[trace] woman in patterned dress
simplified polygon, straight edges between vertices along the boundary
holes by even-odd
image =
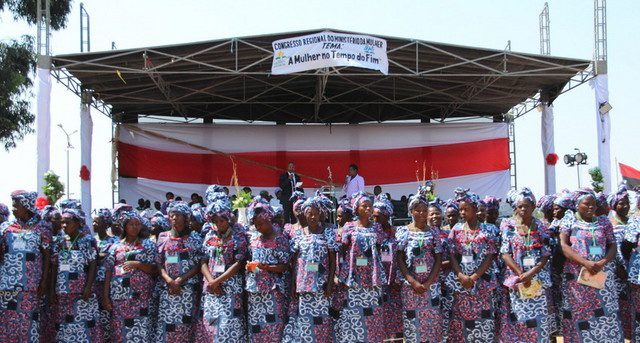
[[[247,341],[245,310],[243,292],[244,272],[248,251],[248,245],[245,228],[240,224],[234,223],[231,211],[231,203],[227,195],[221,189],[214,191],[207,191],[206,197],[209,204],[206,209],[206,217],[210,227],[203,241],[203,247],[205,258],[201,266],[201,271],[204,277],[203,284],[203,292],[201,304],[202,312],[201,324],[198,329],[198,342],[238,343]]]
[[[39,298],[44,295],[47,289],[47,276],[49,272],[50,260],[50,247],[52,240],[50,225],[41,219],[35,205],[37,194],[34,192],[16,191],[11,194],[14,220],[0,224],[0,342],[39,342],[40,314],[40,307]]]
[[[55,324],[57,330],[56,341],[61,343],[94,342],[102,342],[102,338],[98,323],[99,317],[99,306],[97,298],[93,291],[93,284],[95,279],[97,266],[97,243],[91,235],[85,232],[84,213],[76,208],[67,208],[62,211],[62,230],[55,242],[53,252],[56,263],[54,268],[56,297],[52,297],[56,304]]]
[[[297,298],[297,313],[290,318],[283,342],[303,342],[328,343],[333,341],[333,324],[329,313],[331,297],[336,267],[336,253],[339,249],[339,245],[336,239],[336,231],[334,227],[323,222],[333,206],[332,202],[325,196],[319,194],[304,201],[302,208],[307,226],[302,229],[301,233],[293,237],[292,242],[293,260],[295,261],[292,273],[292,297]]]
[[[109,235],[108,230],[113,224],[113,218],[110,210],[106,208],[98,209],[93,218],[93,230],[95,234],[94,238],[96,239],[98,248],[98,256],[96,278],[94,285],[94,291],[98,298],[98,302],[100,307],[100,312],[99,325],[100,333],[106,342],[111,342],[111,330],[110,326],[111,318],[111,313],[102,306],[104,302],[102,298],[106,273],[105,264],[105,260],[112,245],[118,242],[118,237]]]
[[[155,332],[155,342],[171,342],[194,341],[195,324],[197,319],[199,301],[198,297],[197,286],[200,282],[200,266],[202,255],[202,240],[198,234],[189,230],[189,218],[191,214],[191,210],[185,201],[175,201],[169,205],[168,210],[171,226],[171,230],[160,235],[158,239],[156,261],[160,275],[159,282],[160,295],[157,322]]]
[[[632,332],[630,340],[634,343],[640,343],[640,217],[627,218],[628,222],[624,237],[624,241],[622,245],[623,254],[628,263],[626,269],[628,274],[629,290],[629,302],[630,312],[629,316],[633,319]],[[620,206],[617,205],[612,208],[616,209]],[[640,208],[640,201],[638,205]]]
[[[619,185],[618,190],[610,194],[607,199],[608,205],[611,210],[608,217],[613,227],[613,231],[617,246],[617,252],[615,260],[616,267],[616,271],[615,275],[618,289],[620,314],[625,339],[631,339],[635,320],[635,310],[631,309],[629,301],[630,296],[629,291],[630,285],[628,281],[626,268],[628,260],[628,254],[626,260],[623,256],[621,246],[624,240],[624,236],[628,226],[628,215],[630,208],[630,204],[628,190],[624,183]]]
[[[581,189],[573,193],[577,212],[567,211],[561,225],[560,239],[563,252],[566,257],[564,268],[563,311],[563,336],[565,342],[623,342],[622,329],[619,314],[617,289],[615,283],[615,263],[611,263],[616,257],[616,243],[611,224],[607,218],[596,216],[596,195],[589,189]],[[579,274],[596,274],[603,271],[607,274],[603,290],[578,283]]]
[[[141,217],[134,211],[122,212],[117,219],[123,229],[120,239],[112,245],[105,263],[105,284],[102,296],[103,308],[112,312],[111,325],[111,338],[113,342],[144,342],[152,340],[153,331],[150,308],[151,300],[151,294],[154,288],[155,278],[157,273],[155,245],[148,239],[142,238]]]
[[[296,222],[292,224],[286,222],[283,228],[283,233],[287,239],[291,240],[294,235],[304,227],[306,226],[306,219],[301,207],[304,202],[306,198],[303,192],[299,191],[295,191],[292,195],[289,200],[292,204],[292,212],[295,218],[296,218]]]
[[[385,286],[387,280],[381,260],[381,248],[385,235],[380,225],[371,221],[371,217],[373,213],[373,199],[367,194],[363,192],[356,192],[352,197],[351,202],[358,218],[344,227],[341,236],[341,253],[343,260],[339,268],[339,279],[346,287],[345,300],[339,316],[338,328],[341,341],[350,342],[380,342],[385,339],[384,310],[382,302],[382,287]]]
[[[375,201],[374,205],[373,220],[382,227],[385,237],[381,247],[382,253],[382,262],[387,279],[386,284],[383,288],[383,304],[387,339],[403,338],[402,297],[402,284],[397,276],[397,265],[395,261],[394,256],[397,247],[396,240],[396,227],[392,225],[390,221],[394,211],[393,206],[385,194],[379,194]]]
[[[439,228],[430,225],[429,214],[436,212],[430,207],[439,206],[434,202],[431,206],[425,192],[419,189],[415,196],[409,199],[408,209],[413,220],[409,225],[399,228],[396,235],[398,245],[396,259],[399,268],[402,281],[402,306],[404,337],[407,342],[416,343],[441,341],[443,336],[443,320],[441,308],[441,284],[438,279],[442,261],[442,242]]]
[[[281,229],[272,223],[274,212],[268,203],[257,196],[248,208],[248,220],[255,226],[256,231],[249,231],[249,256],[246,268],[246,289],[248,293],[249,342],[277,342],[281,340],[286,318],[285,297],[285,271],[290,267],[290,247],[289,242],[282,233]]]
[[[331,299],[330,310],[330,315],[332,316],[334,339],[335,343],[341,341],[339,315],[343,307],[347,294],[345,285],[339,281],[340,268],[345,256],[342,253],[342,248],[336,254],[336,275],[334,279],[334,285]],[[353,220],[354,212],[351,206],[351,201],[345,196],[338,201],[338,206],[336,212],[336,220],[337,224],[336,235],[336,240],[340,242],[343,229],[345,225]]]
[[[501,226],[502,242],[500,252],[505,263],[506,267],[504,271],[504,287],[508,291],[503,298],[500,311],[501,317],[500,342],[549,342],[551,333],[555,331],[555,319],[550,287],[552,286],[548,261],[551,255],[544,224],[532,216],[536,202],[533,194],[528,188],[524,188],[519,191],[512,191],[509,196],[510,202],[514,208],[514,216],[508,219],[504,219]],[[541,287],[537,294],[522,296],[519,289],[533,285]]]
[[[492,342],[495,338],[494,305],[493,298],[497,284],[493,259],[497,253],[497,229],[494,225],[480,222],[477,215],[477,206],[479,199],[477,195],[466,190],[458,188],[456,192],[456,199],[459,203],[461,215],[463,222],[456,224],[451,230],[449,238],[450,260],[452,271],[447,278],[447,287],[453,290],[453,301],[451,317],[447,337],[448,342]]]

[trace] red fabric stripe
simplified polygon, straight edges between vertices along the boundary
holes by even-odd
[[[273,165],[284,169],[289,161],[295,161],[297,172],[321,179],[328,179],[327,166],[331,167],[334,183],[339,184],[343,182],[349,164],[355,163],[359,166],[361,174],[368,185],[401,183],[415,181],[417,170],[422,179],[423,161],[425,161],[427,177],[431,174],[431,170],[437,172],[438,178],[444,178],[504,170],[509,169],[508,138],[426,147],[380,150],[342,151],[313,151],[309,152],[287,151],[238,153],[233,155],[269,165]],[[197,154],[160,151],[118,142],[119,174],[124,177],[140,177],[173,182],[207,184],[229,184],[233,171],[231,162],[229,157],[216,154]],[[237,177],[241,184],[262,187],[272,187],[278,183],[279,172],[237,160]],[[321,186],[318,182],[302,178],[306,188]]]
[[[622,163],[619,163],[620,171],[623,177],[631,178],[640,179],[640,171]]]

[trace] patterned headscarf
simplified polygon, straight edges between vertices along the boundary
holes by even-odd
[[[223,187],[215,184],[208,186],[208,187],[205,193],[205,198],[209,204],[210,203],[212,202],[216,199],[221,196],[220,192],[226,196],[226,194],[224,191]]]
[[[81,229],[84,233],[88,233],[92,232],[92,228],[89,227],[86,221],[86,213],[83,211],[80,200],[76,199],[66,199],[60,202],[61,214],[73,212],[81,219]]]
[[[301,207],[304,202],[306,198],[304,193],[300,191],[295,191],[290,198],[289,201],[293,203],[292,208],[294,212],[299,212],[301,211]]]
[[[268,201],[259,196],[255,196],[250,204],[247,210],[247,218],[250,224],[257,217],[262,217],[268,220],[268,221],[272,221],[275,215],[273,209],[270,205]]]
[[[428,203],[428,207],[434,207],[440,210],[440,212],[443,212],[444,207],[445,203],[439,198],[436,198]]]
[[[0,219],[1,221],[5,221],[8,220],[10,214],[9,209],[5,204],[1,203],[0,204]]]
[[[553,210],[553,206],[554,202],[556,199],[556,195],[543,195],[538,201],[536,206],[540,211],[544,212],[548,212]]]
[[[580,188],[572,193],[572,199],[575,207],[584,199],[588,197],[593,197],[597,202],[597,197],[593,190],[590,188]]]
[[[333,208],[333,202],[327,197],[321,194],[318,190],[315,195],[305,200],[301,207],[301,211],[305,211],[310,208],[315,208],[319,210],[321,214],[327,215]]]
[[[575,205],[574,200],[573,193],[566,189],[559,193],[553,203],[556,205],[561,207],[565,209],[575,210]]]
[[[411,212],[415,206],[416,206],[420,203],[422,203],[428,206],[429,202],[428,195],[428,190],[427,186],[420,186],[417,191],[416,194],[410,197],[408,203],[408,211]]]
[[[624,198],[629,196],[628,191],[628,189],[625,183],[621,183],[618,187],[617,191],[615,193],[611,193],[607,198],[608,202],[610,208],[614,210],[618,203],[618,202]]]
[[[385,217],[390,218],[393,216],[394,210],[393,205],[390,200],[389,200],[385,194],[379,194],[373,204],[374,209],[378,209]]]
[[[118,216],[116,220],[118,224],[124,232],[126,226],[129,221],[133,219],[138,219],[141,223],[142,225],[142,218],[137,211],[133,210],[125,210],[120,212],[119,212]]]
[[[208,187],[207,194],[207,199],[209,203],[205,211],[206,215],[205,216],[207,221],[212,221],[214,216],[219,216],[231,222],[233,217],[232,212],[232,205],[230,200],[226,193],[222,191],[213,191],[218,189],[213,185]]]
[[[161,212],[157,212],[151,219],[150,221],[152,225],[156,225],[160,227],[162,231],[167,231],[170,229],[170,225],[168,220],[167,219]]]
[[[506,201],[511,207],[515,209],[517,205],[517,203],[521,201],[526,200],[530,201],[534,206],[536,203],[535,195],[533,193],[528,187],[524,187],[517,191],[513,189],[508,192]]]
[[[351,206],[350,200],[346,198],[346,196],[339,200],[338,207],[338,209],[341,209],[343,214],[353,217],[354,213],[353,209]]]
[[[186,219],[187,217],[188,220],[191,215],[191,209],[187,203],[183,201],[175,201],[171,203],[170,203],[167,209],[167,214],[174,213],[174,212],[183,215]]]
[[[12,191],[11,196],[12,200],[19,203],[29,211],[33,214],[37,214],[36,202],[37,196],[37,192],[30,192],[23,190],[17,190],[13,192]]]
[[[112,211],[107,208],[102,208],[97,210],[95,216],[96,218],[100,218],[105,225],[110,227],[113,223],[113,217],[111,212]]]
[[[84,231],[85,226],[85,224],[86,226],[84,213],[82,211],[75,208],[67,208],[62,210],[61,214],[64,216],[65,215],[69,215],[80,222],[80,230]]]
[[[501,199],[501,198],[496,197],[487,195],[483,200],[487,207],[487,209],[488,211],[493,210],[499,210]]]
[[[368,201],[372,203],[373,205],[373,199],[371,195],[363,191],[359,191],[359,192],[354,193],[351,198],[351,204],[354,211],[358,211],[357,210],[361,203]]]
[[[450,208],[454,209],[457,212],[459,212],[459,204],[453,199],[449,199],[444,203],[444,207],[445,211],[449,209]]]
[[[596,199],[597,207],[600,208],[607,208],[609,207],[606,194],[602,192],[598,192],[597,194],[596,192]]]
[[[455,196],[455,198],[458,203],[465,202],[472,204],[477,208],[480,200],[479,196],[468,189],[464,189],[460,187],[459,187],[454,190]]]
[[[191,206],[191,212],[192,218],[196,221],[201,224],[204,224],[205,220],[205,208],[203,208],[201,204],[197,203]]]
[[[60,214],[60,212],[57,207],[56,207],[52,205],[46,205],[41,211],[41,218],[47,222],[51,223],[51,222],[56,214]]]

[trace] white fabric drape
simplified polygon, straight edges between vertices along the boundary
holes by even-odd
[[[541,140],[543,157],[543,161],[545,169],[545,194],[556,194],[556,184],[555,165],[548,165],[545,158],[551,153],[555,153],[554,136],[554,121],[553,106],[546,103],[542,103],[541,124]]]
[[[82,176],[83,170],[85,170],[86,175],[90,177],[87,179],[81,178],[81,197],[82,207],[85,212],[89,214],[92,210],[91,195],[91,162],[92,140],[92,121],[90,113],[90,106],[87,104],[81,104],[80,117],[81,155],[81,167],[80,172]]]
[[[600,106],[609,101],[608,82],[608,76],[605,74],[599,74],[590,83],[592,87],[595,91],[596,105],[597,131],[598,145],[598,165],[602,172],[604,183],[604,192],[608,194],[611,192],[611,167],[610,144],[610,117],[608,112],[604,114],[600,113]]]
[[[43,68],[37,68],[36,72],[37,88],[37,111],[36,118],[37,152],[37,190],[39,194],[43,194],[42,188],[44,184],[43,176],[50,169],[50,131],[51,121],[50,108],[51,82],[50,70]]]

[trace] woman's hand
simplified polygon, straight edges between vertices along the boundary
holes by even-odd
[[[123,270],[126,272],[130,272],[134,270],[135,269],[139,269],[141,262],[139,261],[127,261],[123,263]]]
[[[411,285],[415,293],[419,295],[423,294],[427,289],[424,284],[421,283],[414,279],[413,278],[410,282]]]
[[[221,293],[220,286],[221,286],[219,282],[216,281],[218,280],[214,280],[207,283],[207,287],[206,288],[209,293],[214,294],[219,294]]]
[[[181,293],[181,288],[180,284],[177,280],[173,280],[173,278],[171,281],[167,283],[170,296],[171,295],[177,295]]]
[[[109,299],[105,297],[105,298],[102,299],[102,306],[104,310],[108,311],[112,311],[113,309],[112,305]]]

